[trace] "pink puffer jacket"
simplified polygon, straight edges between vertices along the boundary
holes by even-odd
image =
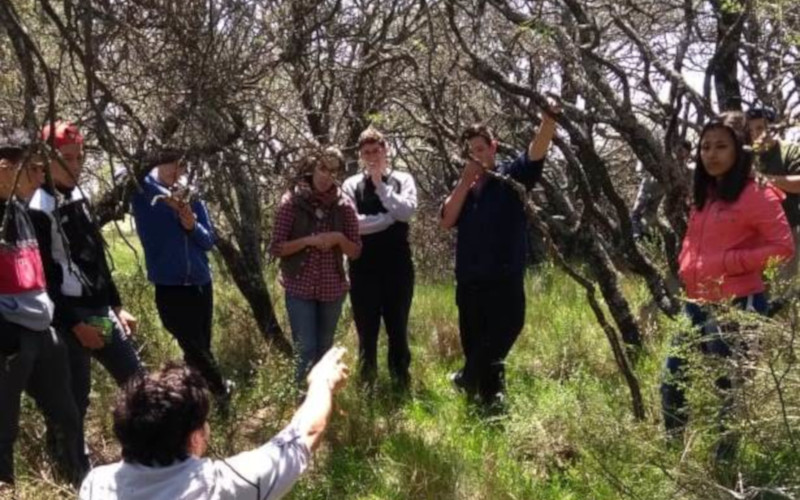
[[[769,262],[774,259],[790,259],[794,253],[793,237],[781,204],[786,195],[773,186],[760,187],[753,181],[749,181],[737,200],[731,203],[719,200],[707,200],[703,210],[692,209],[687,232],[684,238],[679,259],[679,275],[685,286],[688,297],[692,299],[715,302],[765,291],[762,274]]]

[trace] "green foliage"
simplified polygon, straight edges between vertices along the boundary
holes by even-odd
[[[690,347],[683,352],[690,359],[692,384],[687,388],[693,416],[684,441],[668,442],[661,427],[659,389],[661,369],[673,336],[688,329],[688,323],[658,316],[648,328],[646,351],[636,365],[648,409],[647,420],[639,423],[632,418],[627,390],[616,369],[605,339],[584,301],[583,292],[555,268],[544,266],[531,273],[526,285],[528,298],[526,327],[508,360],[508,414],[490,418],[470,406],[450,385],[446,375],[461,363],[453,288],[450,283],[424,283],[417,286],[411,320],[413,390],[407,397],[392,393],[385,365],[371,395],[354,379],[340,397],[329,432],[310,470],[288,497],[294,499],[617,499],[621,498],[676,499],[731,498],[715,485],[735,489],[739,480],[744,487],[797,488],[800,475],[797,422],[800,399],[795,362],[787,346],[798,347],[783,321],[753,324],[752,318],[730,317],[746,325],[745,335],[759,335],[758,363],[750,367],[730,429],[739,436],[740,452],[733,466],[713,465],[713,448],[719,435],[716,428],[719,397],[713,386],[714,377],[729,366],[702,356]],[[213,416],[211,455],[224,456],[262,443],[289,421],[297,398],[292,382],[292,362],[266,350],[241,295],[217,272],[214,348],[224,372],[238,383],[230,419]],[[150,369],[181,352],[162,329],[153,304],[152,291],[133,253],[118,239],[111,239],[118,281],[128,308],[140,319],[141,331],[136,340]],[[52,482],[41,440],[43,421],[28,400],[17,455],[21,498],[72,498],[75,493]],[[115,385],[101,367],[95,366],[87,439],[97,462],[117,460],[118,452],[109,423]],[[355,332],[347,306],[336,336],[355,354]],[[642,284],[629,279],[624,288],[634,307],[645,306],[647,294]],[[770,369],[782,378],[785,418]],[[282,297],[272,271],[268,275],[275,297]]]

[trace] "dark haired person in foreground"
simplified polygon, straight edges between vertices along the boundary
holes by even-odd
[[[441,214],[441,227],[445,229],[457,227],[456,262],[456,301],[459,313],[459,329],[465,359],[464,368],[452,376],[453,383],[472,397],[478,397],[486,406],[502,406],[504,395],[504,368],[505,358],[522,330],[525,314],[524,278],[527,230],[528,226],[523,204],[512,187],[486,173],[492,171],[509,177],[530,190],[541,177],[545,157],[556,128],[554,117],[559,111],[556,106],[545,113],[540,128],[524,152],[513,161],[496,163],[497,141],[489,128],[482,124],[470,127],[461,135],[469,156],[458,183],[445,202]]]
[[[169,365],[156,373],[133,380],[120,395],[114,414],[114,430],[122,446],[123,461],[94,469],[84,481],[80,493],[80,500],[183,500],[252,498],[262,500],[274,500],[284,496],[307,467],[312,452],[317,446],[326,427],[332,410],[333,396],[345,383],[349,372],[343,361],[344,349],[336,347],[327,352],[308,375],[308,394],[287,427],[260,448],[219,460],[204,458],[211,432],[208,424],[209,400],[204,379],[196,372],[181,365]]]
[[[685,310],[694,327],[694,331],[676,338],[672,343],[677,347],[690,342],[699,346],[703,354],[729,358],[740,351],[744,340],[736,329],[723,333],[713,317],[714,305],[732,302],[739,309],[764,314],[767,306],[762,275],[769,261],[790,259],[795,251],[791,231],[781,205],[784,195],[771,184],[761,189],[750,175],[753,161],[752,155],[746,148],[749,140],[741,113],[727,112],[705,125],[701,133],[694,179],[694,194],[691,213],[679,258],[679,271],[688,299]],[[669,435],[679,436],[687,422],[688,415],[684,390],[687,377],[685,356],[676,351],[666,361],[666,376],[661,388],[664,422]],[[730,376],[722,376],[716,380],[716,386],[726,398],[721,416],[725,417],[732,403]],[[735,443],[727,438],[719,441],[716,451],[717,459],[729,459],[733,453]]]

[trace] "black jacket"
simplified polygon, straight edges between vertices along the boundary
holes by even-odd
[[[120,297],[111,275],[105,253],[105,243],[99,230],[90,217],[88,202],[76,193],[56,196],[44,189],[39,189],[31,201],[29,210],[41,251],[48,287],[48,292],[56,306],[54,325],[60,328],[70,329],[81,320],[74,312],[75,308],[121,307]]]

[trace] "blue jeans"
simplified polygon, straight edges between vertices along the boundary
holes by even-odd
[[[302,299],[290,296],[286,294],[285,300],[291,328],[296,360],[296,371],[295,375],[296,383],[300,386],[313,365],[332,347],[334,335],[343,304],[344,297],[328,302]]]
[[[90,402],[91,382],[91,358],[94,357],[108,372],[114,379],[118,386],[122,387],[133,376],[144,371],[141,362],[132,342],[124,333],[122,327],[109,307],[99,308],[75,308],[74,312],[83,322],[92,316],[108,317],[113,321],[113,327],[111,341],[104,344],[102,348],[95,350],[91,350],[83,346],[72,331],[60,330],[59,335],[65,344],[70,372],[71,393],[78,411],[81,433],[84,434],[84,422]],[[46,422],[48,429],[46,440],[49,447],[54,445],[55,436],[52,430],[52,420],[48,418]],[[89,457],[83,457],[88,462]]]
[[[677,348],[691,342],[697,335],[701,336],[697,344],[703,355],[711,355],[727,358],[733,356],[736,351],[740,352],[747,348],[742,341],[731,336],[729,331],[726,339],[721,333],[719,326],[706,308],[701,307],[693,303],[686,303],[685,312],[691,321],[694,331],[676,336],[672,342],[672,347]],[[688,380],[686,370],[687,360],[677,353],[669,356],[666,361],[664,371],[664,379],[661,386],[662,410],[666,430],[670,433],[682,430],[686,425],[688,418],[684,388]],[[736,299],[732,303],[739,309],[752,311],[762,315],[766,312],[768,304],[764,293],[760,293]],[[728,393],[719,416],[724,417],[733,403],[729,394],[732,384],[730,377],[724,375],[715,381],[716,387],[724,393]]]
[[[85,417],[89,404],[89,397],[91,390],[91,358],[94,357],[108,372],[114,379],[118,386],[122,387],[131,377],[144,370],[131,339],[126,336],[114,313],[107,307],[102,308],[76,308],[74,312],[84,321],[93,316],[107,317],[111,319],[114,325],[111,340],[100,349],[92,350],[85,348],[78,340],[74,333],[70,331],[60,331],[68,350],[72,384],[72,390],[82,421]]]

